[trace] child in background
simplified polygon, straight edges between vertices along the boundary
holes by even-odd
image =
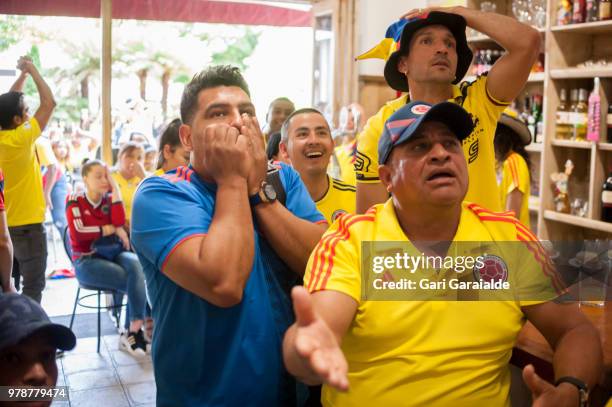
[[[503,113],[498,123],[494,140],[498,185],[504,210],[513,210],[516,216],[525,226],[530,227],[528,202],[530,191],[530,174],[531,164],[529,156],[525,148],[531,141],[531,135],[527,126],[523,121],[507,112]]]
[[[128,142],[123,145],[119,151],[117,167],[112,173],[112,177],[118,185],[122,196],[126,215],[126,226],[129,232],[131,216],[132,203],[134,195],[138,185],[146,176],[144,165],[144,150],[141,144],[133,142]]]
[[[177,118],[171,121],[164,130],[160,138],[159,147],[159,151],[157,161],[157,168],[153,174],[154,175],[159,176],[180,166],[185,166],[189,164],[189,153],[184,148],[179,137],[179,129],[181,125],[181,120]]]

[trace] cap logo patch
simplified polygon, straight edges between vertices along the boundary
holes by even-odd
[[[411,111],[413,114],[422,115],[429,111],[431,107],[427,105],[416,105],[411,108]]]

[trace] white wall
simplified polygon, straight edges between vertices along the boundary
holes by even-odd
[[[370,49],[383,39],[388,26],[402,15],[411,9],[426,7],[427,0],[410,0],[406,1],[388,0],[358,0],[358,52],[362,53]],[[359,75],[372,75],[383,76],[384,61],[371,59],[357,62]]]

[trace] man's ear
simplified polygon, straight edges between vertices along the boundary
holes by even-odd
[[[179,137],[185,149],[186,150],[190,152],[193,151],[192,136],[191,128],[189,125],[183,124],[179,127]],[[163,149],[165,150],[166,145]]]
[[[15,126],[16,127],[17,127],[24,123],[24,121],[22,117],[18,115],[14,115],[13,118],[13,122]]]
[[[279,152],[278,154],[279,160],[284,162],[290,164],[291,162],[288,151],[287,146],[284,141],[281,140],[279,144]]]
[[[400,56],[397,64],[397,68],[399,72],[404,74],[408,77],[408,60],[407,62],[408,56],[406,55],[402,56]]]
[[[388,165],[385,164],[378,166],[379,178],[381,182],[385,187],[387,191],[387,192],[391,193],[392,191],[392,186],[391,182],[392,176],[391,168]]]

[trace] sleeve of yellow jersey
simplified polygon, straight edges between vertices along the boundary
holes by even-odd
[[[31,146],[37,139],[42,133],[37,120],[34,116],[26,122],[17,128],[18,140],[21,143],[25,145]]]
[[[487,91],[487,84],[488,76],[485,74],[479,76],[474,82],[465,82],[461,84],[461,88],[462,92],[465,96],[463,107],[481,120],[487,119],[493,123],[497,123],[503,111],[508,107],[510,103],[497,100]],[[495,126],[489,131],[483,133],[492,139],[488,140],[492,143],[495,132]]]
[[[374,116],[370,117],[361,133],[357,137],[357,148],[354,166],[356,177],[356,181],[360,183],[376,183],[380,182],[378,172],[378,146],[379,140],[382,134],[384,124],[389,117],[398,109],[406,103],[407,96],[403,96],[385,104]]]
[[[519,285],[517,292],[519,302],[521,306],[532,305],[553,300],[565,291],[565,285],[553,262],[552,262],[545,249],[527,227],[518,222],[516,224],[518,252],[518,268],[515,283]]]
[[[515,153],[509,156],[504,162],[503,167],[503,185],[507,186],[507,190],[503,192],[507,194],[511,193],[514,189],[517,189],[524,194],[529,194],[530,182],[529,171],[526,162],[523,157]]]
[[[358,248],[360,243],[350,233],[347,226],[351,219],[351,215],[343,215],[329,228],[315,248],[309,259],[304,277],[304,286],[311,293],[324,290],[334,290],[345,294],[360,302],[361,290],[361,280]]]
[[[49,141],[43,138],[38,138],[35,143],[36,152],[41,166],[48,166],[52,164],[57,164],[57,160],[49,143]]]

